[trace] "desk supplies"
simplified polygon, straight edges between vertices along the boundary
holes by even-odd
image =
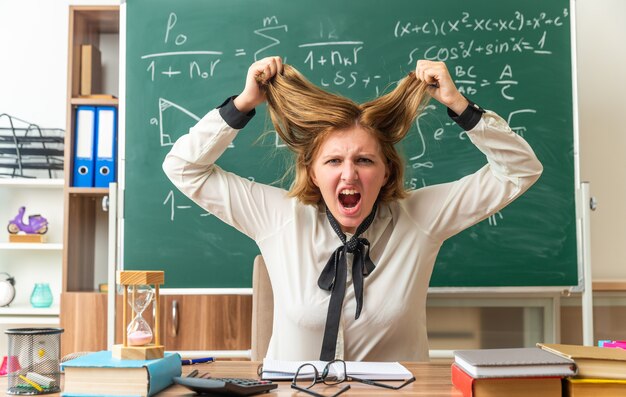
[[[490,349],[463,350],[455,351],[455,365],[457,365],[474,378],[514,377],[551,376],[563,377],[576,375],[576,367],[573,360],[543,350],[535,347],[530,348]]]
[[[53,379],[34,372],[29,372],[26,374],[26,378],[35,382],[39,385],[46,387],[49,387],[54,385],[56,381]]]
[[[20,376],[18,377],[39,392],[43,392],[44,390],[41,386],[32,380],[22,375],[18,375]]]
[[[60,335],[64,330],[59,328],[17,328],[4,331],[9,337],[8,348],[7,377],[7,394],[24,395],[34,395],[60,392],[60,380],[61,374],[59,370]]]
[[[248,396],[268,392],[278,387],[278,385],[272,383],[271,381],[245,378],[214,378],[194,377],[188,376],[186,377],[175,377],[174,382],[200,394],[204,394],[224,396]]]
[[[530,396],[535,397],[561,397],[562,390],[560,377],[526,377],[504,378],[474,378],[468,374],[455,364],[452,364],[451,377],[454,386],[463,393],[463,397],[526,397]]]
[[[212,357],[206,357],[204,358],[186,359],[182,359],[181,361],[182,365],[191,365],[203,363],[208,363],[213,362],[216,360]]]
[[[166,353],[163,358],[151,360],[122,360],[112,357],[111,351],[99,351],[60,364],[65,373],[65,382],[63,396],[67,397],[80,394],[93,396],[99,393],[110,395],[122,395],[151,396],[164,389],[173,383],[173,378],[182,374],[180,356],[176,353]]]
[[[539,343],[536,345],[543,349],[554,354],[574,360],[578,368],[578,377],[583,378],[616,379],[622,379],[626,380],[626,351],[619,349],[615,349],[592,346],[569,345],[563,344],[545,344]]]
[[[356,382],[351,384],[351,388],[348,396],[391,397],[412,396],[434,397],[433,396],[459,397],[463,395],[454,389],[450,380],[450,364],[419,362],[402,362],[415,376],[416,380],[401,391],[378,388],[374,389],[370,386]],[[258,362],[243,360],[217,360],[211,364],[201,364],[192,368],[183,368],[183,370],[198,369],[201,374],[210,371],[211,377],[233,377],[258,379]],[[265,396],[279,396],[308,397],[303,393],[297,393],[289,387],[291,382],[274,382],[279,387]],[[171,397],[180,396],[193,396],[193,392],[180,386],[173,386],[163,391],[163,395]],[[6,390],[7,377],[0,377],[0,391]],[[318,388],[326,395],[330,394],[323,387]]]
[[[43,178],[47,172],[48,178],[62,177],[64,158],[64,130],[56,128],[45,128],[32,123],[7,114],[0,114],[0,176],[12,178],[26,177],[31,178]]]
[[[412,373],[398,362],[364,362],[346,361],[346,371],[348,376],[354,376],[362,379],[375,380],[405,380],[413,377]],[[292,361],[276,360],[265,358],[263,361],[263,369],[261,378],[271,380],[291,380],[299,367],[303,364],[309,363],[314,366],[321,372],[327,363],[323,361]]]

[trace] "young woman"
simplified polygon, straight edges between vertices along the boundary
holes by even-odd
[[[393,92],[361,105],[316,87],[277,56],[255,62],[248,70],[244,91],[210,112],[178,140],[162,165],[172,182],[197,204],[256,241],[266,263],[274,292],[274,324],[267,357],[288,360],[334,359],[380,361],[428,361],[425,307],[428,285],[438,251],[447,238],[495,213],[528,189],[541,175],[542,167],[528,144],[495,113],[483,110],[459,94],[443,62],[418,61],[415,72],[399,82]],[[486,166],[458,181],[405,192],[403,180],[403,162],[393,146],[405,137],[414,120],[430,96],[448,107],[448,113],[465,131],[472,142],[486,157]],[[290,190],[259,184],[221,169],[215,162],[254,114],[255,107],[266,100],[276,130],[295,155],[295,180]]]

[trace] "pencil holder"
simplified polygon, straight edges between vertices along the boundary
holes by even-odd
[[[60,392],[60,371],[59,367],[60,347],[60,335],[64,330],[60,328],[17,328],[4,331],[8,336],[7,385],[7,394],[14,395],[35,395]]]

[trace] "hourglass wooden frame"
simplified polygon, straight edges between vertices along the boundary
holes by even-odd
[[[112,356],[121,359],[146,360],[164,358],[164,346],[160,344],[160,304],[159,286],[164,284],[164,271],[117,271],[117,284],[123,287],[123,308],[122,312],[123,338],[123,344],[113,345]],[[155,293],[153,298],[155,306],[154,315],[154,325],[153,329],[154,339],[154,343],[149,344],[142,346],[130,346],[128,343],[127,328],[129,324],[127,315],[128,301],[128,290],[129,286],[138,286],[141,285],[153,285]],[[134,296],[130,296],[134,301]],[[131,321],[134,316],[131,315]],[[134,306],[132,310],[134,314]]]

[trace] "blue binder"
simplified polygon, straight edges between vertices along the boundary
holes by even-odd
[[[72,186],[79,187],[94,187],[94,170],[95,166],[94,149],[96,121],[96,108],[92,106],[78,106],[76,113],[75,134],[74,160],[73,169],[73,181]]]
[[[110,182],[115,182],[116,178],[116,160],[117,138],[117,109],[114,107],[103,107],[96,107],[97,115],[96,119],[97,123],[96,134],[97,138],[95,168],[95,187],[108,187]]]

